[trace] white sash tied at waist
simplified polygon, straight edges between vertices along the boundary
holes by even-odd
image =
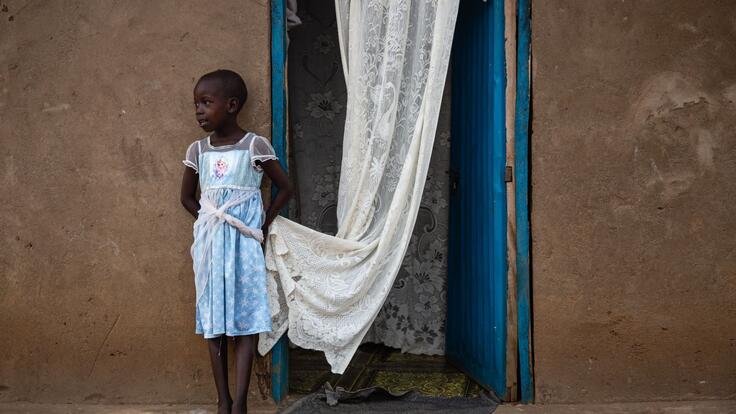
[[[202,193],[200,199],[200,208],[198,217],[194,224],[194,241],[192,245],[191,252],[195,277],[196,304],[198,304],[209,280],[209,276],[211,271],[210,266],[212,259],[212,247],[218,228],[226,223],[237,229],[240,233],[262,243],[264,238],[262,230],[246,226],[242,221],[226,212],[231,208],[249,201],[253,197],[260,194],[259,190],[255,188],[247,190],[225,202],[219,207],[208,196],[207,192]]]

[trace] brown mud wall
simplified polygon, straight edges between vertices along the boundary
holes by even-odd
[[[183,157],[188,143],[204,135],[194,121],[192,90],[196,78],[205,72],[223,67],[238,70],[249,85],[250,98],[241,118],[245,127],[268,136],[270,128],[269,2],[265,1],[66,1],[42,2],[5,0],[0,3],[0,180],[3,192],[0,215],[0,401],[27,400],[39,402],[212,402],[216,397],[205,343],[194,331],[194,286],[189,252],[193,219],[178,203]]]
[[[546,0],[533,2],[533,97],[532,176],[533,297],[536,397],[540,402],[615,401],[736,398],[736,131],[736,3],[729,1],[576,1]]]

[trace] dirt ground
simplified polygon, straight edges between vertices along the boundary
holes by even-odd
[[[498,408],[494,414],[516,414],[520,413],[537,414],[729,414],[736,413],[736,400],[721,400],[717,401],[650,402],[631,403],[593,404],[505,405]],[[113,414],[150,414],[155,413],[178,414],[207,414],[216,412],[212,406],[178,405],[102,405],[56,404],[9,403],[0,403],[0,413],[7,414]],[[249,408],[250,414],[269,414],[277,412],[275,407],[262,406]]]

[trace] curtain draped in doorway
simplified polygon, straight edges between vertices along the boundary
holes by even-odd
[[[337,206],[337,232],[335,236],[323,234],[283,218],[273,221],[267,241],[266,261],[270,276],[271,303],[274,325],[271,333],[261,335],[259,350],[264,355],[287,329],[289,337],[297,346],[323,351],[334,372],[343,372],[384,304],[404,259],[420,206],[431,156],[452,42],[458,0],[335,0],[341,51],[348,95]]]
[[[300,0],[295,18],[301,22],[299,27],[290,28],[290,41],[288,51],[288,93],[290,126],[289,167],[297,189],[288,217],[318,232],[334,235],[337,231],[337,193],[342,155],[342,134],[344,130],[347,95],[340,54],[334,2],[321,0]],[[410,243],[389,295],[363,342],[381,343],[408,353],[435,355],[444,354],[445,348],[447,265],[450,179],[450,84],[447,82],[438,121],[429,169],[420,207]]]

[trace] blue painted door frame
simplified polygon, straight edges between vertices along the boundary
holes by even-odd
[[[287,131],[286,124],[287,120],[286,71],[286,29],[285,0],[271,0],[271,7],[271,89],[272,111],[272,144],[282,167],[288,172],[286,147],[287,143],[286,135]],[[272,397],[277,404],[288,395],[288,339],[285,334],[274,346],[272,350],[271,373]],[[272,197],[276,196],[277,191],[275,186],[272,190]]]
[[[466,43],[474,39],[457,35],[466,31],[485,38],[487,60],[483,69],[487,69],[487,82],[482,85],[491,102],[491,112],[485,116],[492,121],[480,148],[486,151],[469,155],[476,158],[490,155],[488,166],[477,163],[465,174],[478,174],[485,167],[490,168],[490,174],[482,176],[481,185],[490,190],[485,199],[476,194],[469,200],[482,217],[486,217],[485,227],[471,228],[476,233],[485,231],[491,237],[478,247],[491,254],[491,258],[474,264],[476,270],[484,267],[492,272],[492,277],[486,280],[486,286],[495,286],[488,298],[478,297],[478,305],[493,309],[476,320],[485,324],[479,334],[491,337],[492,349],[480,363],[494,368],[472,374],[501,395],[505,392],[506,295],[506,201],[504,177],[505,169],[505,96],[504,23],[503,0],[491,0],[480,8],[481,0],[461,0],[461,10],[465,7],[476,8],[487,19],[481,29],[465,27],[459,15],[455,45],[464,37]],[[530,54],[530,14],[531,0],[518,0],[517,27],[517,66],[516,121],[514,134],[515,164],[514,168],[517,235],[517,288],[520,379],[521,401],[532,402],[534,397],[531,339],[530,266],[529,260],[528,157],[530,94],[529,70]],[[287,170],[286,135],[287,110],[286,99],[286,24],[284,0],[271,0],[271,15],[272,142],[283,168]],[[277,403],[283,400],[288,392],[288,340],[285,335],[274,347],[272,353],[272,397]],[[461,325],[449,325],[451,315],[448,309],[448,338],[450,347],[455,346],[461,353],[463,349],[482,354],[477,346],[452,344],[450,329],[462,329]],[[466,250],[457,250],[459,243],[449,252],[458,270],[462,269],[459,260]],[[472,290],[481,286],[470,280],[455,280],[461,289]],[[462,105],[453,94],[453,124],[458,117],[455,112],[456,105]],[[453,71],[453,91],[459,81],[457,71]],[[458,166],[459,151],[453,151],[453,165]],[[478,122],[478,113],[473,117],[462,118],[467,122]],[[468,185],[458,174],[456,186]],[[462,53],[468,46],[454,47]],[[461,354],[455,360],[466,358]],[[448,348],[448,358],[452,359],[451,353]],[[452,294],[448,291],[448,304]],[[456,131],[453,125],[453,142]],[[470,360],[466,365],[474,366]]]
[[[450,220],[448,267],[446,352],[449,361],[467,373],[483,386],[492,390],[501,398],[506,394],[507,267],[506,227],[507,223],[505,168],[506,159],[505,100],[506,86],[504,31],[504,0],[462,0],[460,5],[455,34],[452,60],[452,120]]]
[[[517,64],[514,142],[514,164],[516,227],[517,238],[516,242],[517,252],[516,263],[517,283],[517,308],[518,320],[517,324],[520,398],[522,403],[530,403],[534,401],[533,356],[531,342],[532,329],[531,324],[530,271],[530,243],[529,198],[529,131],[531,98],[530,91],[531,20],[531,0],[518,0],[517,19]]]

